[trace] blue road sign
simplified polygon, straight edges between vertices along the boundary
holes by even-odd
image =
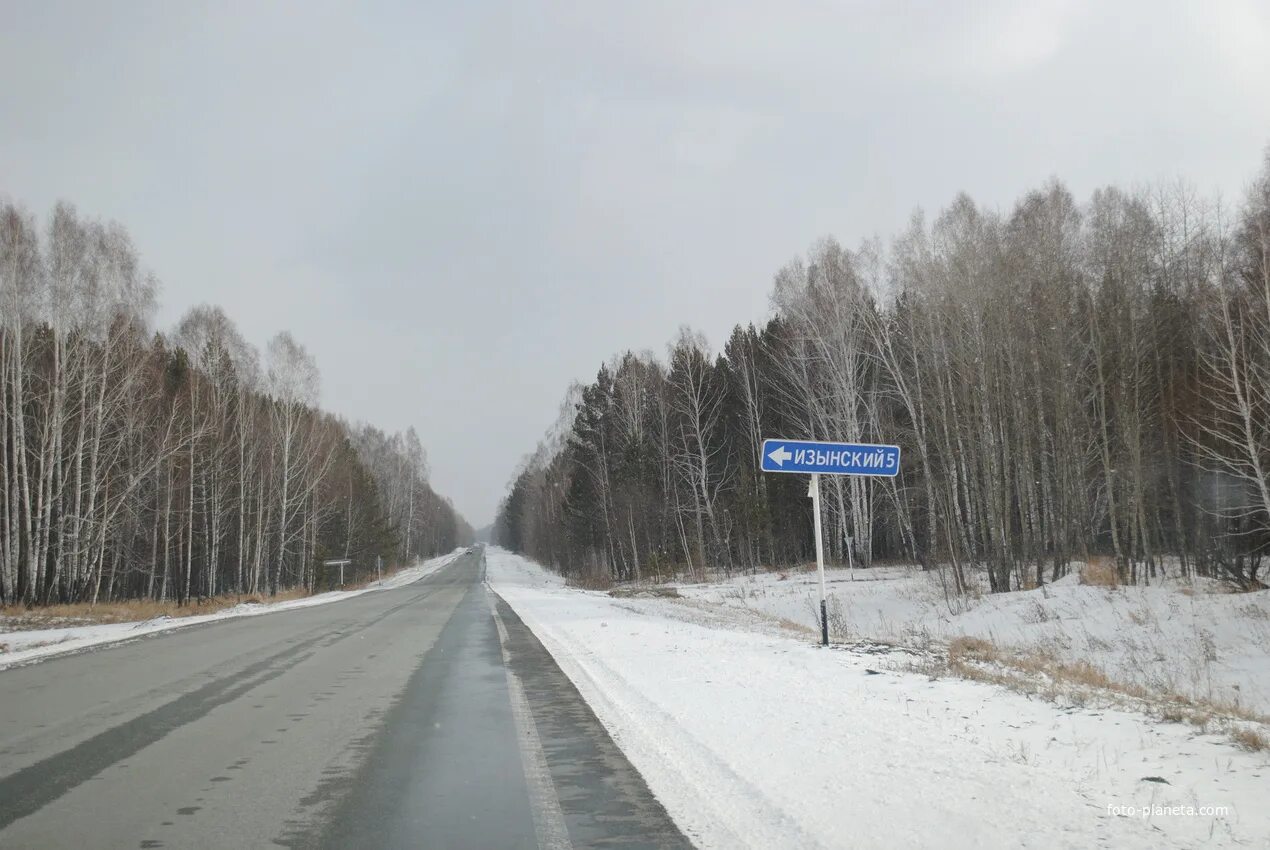
[[[785,473],[874,476],[894,477],[898,474],[900,462],[900,447],[892,445],[837,443],[780,439],[765,439],[762,448],[761,469],[766,472]]]

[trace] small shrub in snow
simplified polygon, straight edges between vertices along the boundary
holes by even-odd
[[[852,632],[848,618],[838,597],[832,596],[827,600],[828,616],[831,638],[839,641],[851,638]]]
[[[1128,619],[1134,624],[1138,626],[1142,626],[1146,624],[1147,620],[1144,610],[1131,610],[1127,612]]]
[[[1086,644],[1090,650],[1103,653],[1107,653],[1113,650],[1114,646],[1107,640],[1086,632]]]
[[[1254,620],[1270,620],[1270,609],[1254,603],[1249,605],[1241,606],[1237,609],[1242,616]]]
[[[1048,622],[1057,618],[1057,615],[1050,611],[1039,599],[1032,602],[1031,610],[1023,617],[1024,621],[1036,624]]]
[[[1214,662],[1218,660],[1218,655],[1214,635],[1209,630],[1202,629],[1197,629],[1200,647],[1204,661],[1209,662]]]

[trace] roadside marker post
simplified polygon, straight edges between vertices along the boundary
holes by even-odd
[[[764,439],[761,450],[760,467],[763,472],[810,474],[808,496],[812,499],[814,533],[820,596],[819,604],[822,645],[829,646],[821,509],[820,478],[821,474],[879,477],[896,477],[900,464],[900,447],[893,445],[842,443],[781,439]],[[849,563],[852,554],[848,548]]]

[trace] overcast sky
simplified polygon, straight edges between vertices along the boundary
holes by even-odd
[[[936,212],[960,190],[1005,211],[1021,193],[1057,175],[1083,200],[1097,186],[1187,178],[1201,191],[1238,199],[1270,140],[1270,2],[808,2],[346,3],[6,2],[0,7],[0,192],[45,215],[57,199],[72,200],[85,214],[122,221],[163,284],[158,326],[166,330],[193,304],[219,303],[260,348],[275,331],[288,328],[318,357],[325,408],[393,430],[415,424],[430,455],[434,483],[478,527],[490,521],[514,467],[552,421],[569,381],[592,378],[599,363],[623,348],[662,350],[682,322],[702,329],[716,346],[734,323],[765,319],[772,273],[822,235],[848,243],[898,232],[915,206]]]

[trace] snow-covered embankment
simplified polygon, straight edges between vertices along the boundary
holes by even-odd
[[[885,670],[867,653],[816,648],[806,637],[750,628],[742,617],[728,620],[693,600],[623,599],[564,587],[560,579],[519,556],[489,548],[489,581],[547,647],[683,830],[702,847],[1114,847],[1123,848],[1261,846],[1270,832],[1270,758],[1238,749],[1222,736],[1198,734],[1189,726],[1157,722],[1133,712],[1063,707],[977,682]]]

